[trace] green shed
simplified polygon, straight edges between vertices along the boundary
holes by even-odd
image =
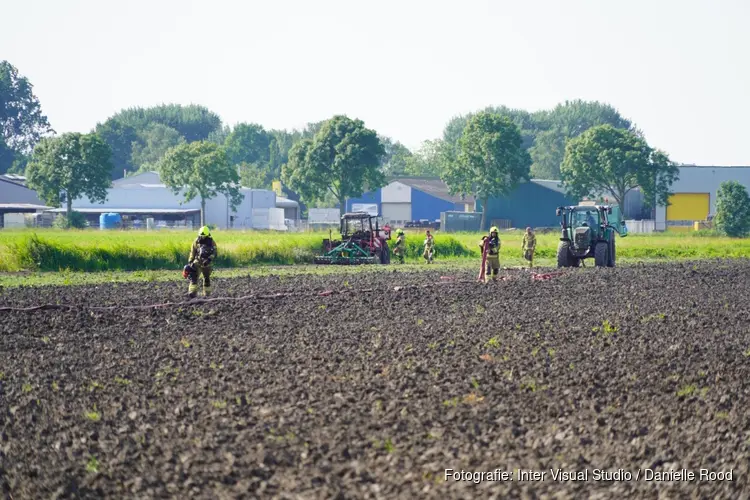
[[[579,202],[572,197],[568,197],[560,185],[560,181],[531,179],[531,181],[522,183],[507,197],[490,198],[488,202],[487,213],[484,230],[489,230],[494,221],[497,226],[504,228],[524,228],[528,226],[533,228],[554,227],[559,226],[559,219],[556,215],[556,207],[570,205],[575,205]],[[477,200],[477,211],[483,210],[481,202]]]

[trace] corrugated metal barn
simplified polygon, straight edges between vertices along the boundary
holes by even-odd
[[[10,176],[2,175],[0,178],[0,228],[14,226],[23,225],[23,216],[20,214],[37,213],[50,208],[45,205],[34,190],[27,187],[23,184],[25,178],[18,176]]]
[[[384,220],[396,224],[421,220],[427,220],[432,222],[439,221],[441,212],[458,210],[465,211],[472,209],[474,205],[474,199],[451,195],[447,185],[438,178],[414,178],[397,178],[390,181],[388,185],[373,192],[364,193],[361,197],[348,199],[346,203],[346,211],[367,211],[373,207]]]
[[[577,204],[578,200],[567,197],[562,187],[559,187],[559,181],[538,180],[532,179],[531,181],[522,183],[508,197],[489,198],[484,230],[488,230],[493,225],[503,228],[524,228],[528,226],[535,228],[559,226],[559,219],[556,215],[556,208],[560,206]],[[477,200],[477,210],[482,210],[481,203]]]
[[[674,194],[669,198],[670,206],[657,206],[655,213],[655,228],[658,232],[662,230],[679,231],[690,231],[696,221],[704,221],[716,215],[716,198],[720,184],[725,181],[737,181],[744,186],[750,193],[750,166],[729,167],[703,166],[680,166],[679,171],[679,179],[673,183],[670,189]]]

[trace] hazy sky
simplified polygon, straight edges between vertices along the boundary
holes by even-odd
[[[705,165],[750,165],[749,121],[750,113],[750,0],[494,0],[381,0],[368,2],[353,0],[0,0],[0,59],[7,59],[29,78],[55,131],[88,131],[121,108],[165,103],[202,104],[219,114],[225,123],[256,122],[267,128],[297,128],[339,113],[362,119],[368,126],[415,149],[424,140],[439,137],[450,117],[492,105],[505,105],[534,111],[576,98],[609,102],[644,131],[650,145],[666,150],[675,161]]]

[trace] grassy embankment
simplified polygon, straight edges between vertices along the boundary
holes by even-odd
[[[9,286],[20,284],[99,282],[127,280],[165,280],[180,279],[179,272],[186,261],[194,233],[183,231],[122,231],[2,230],[0,234],[0,274],[0,285]],[[322,239],[329,233],[297,233],[218,231],[214,235],[218,245],[217,276],[260,274],[279,271],[268,267],[311,263],[313,256],[320,251]],[[618,262],[625,263],[635,261],[750,257],[750,239],[734,239],[699,233],[661,233],[650,235],[630,235],[617,241]],[[474,233],[441,234],[437,233],[435,258],[438,264],[475,266],[479,255],[478,243],[481,235]],[[502,264],[509,266],[524,265],[521,255],[522,232],[501,233],[502,247],[501,254]],[[557,232],[538,235],[537,266],[554,266],[558,237]],[[406,270],[421,264],[423,231],[407,231],[408,256]],[[340,266],[316,267],[286,269],[281,272],[341,272]],[[94,275],[77,276],[81,271],[98,273]]]

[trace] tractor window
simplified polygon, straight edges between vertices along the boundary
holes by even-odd
[[[599,225],[599,216],[598,211],[577,211],[572,214],[572,225],[575,227],[579,227],[585,224],[590,227],[593,225]]]

